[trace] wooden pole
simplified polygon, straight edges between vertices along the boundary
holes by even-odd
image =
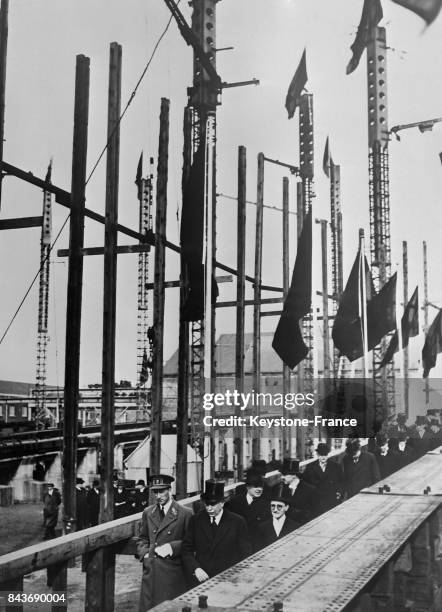
[[[282,217],[283,258],[283,296],[286,300],[289,289],[289,181],[287,177],[283,177],[283,201],[282,206],[283,210]],[[288,428],[282,427],[282,452],[283,458],[290,458],[291,454],[291,436]],[[283,364],[283,395],[285,398],[290,389],[290,370],[288,366]],[[283,408],[283,416],[287,418],[287,409]]]
[[[246,230],[246,149],[243,145],[238,148],[238,199],[237,222],[237,295],[236,318],[236,339],[235,362],[235,370],[236,388],[240,393],[244,393],[244,354],[245,346],[244,333],[245,311],[245,252]],[[244,466],[243,446],[244,442],[244,432],[242,426],[235,428],[235,439],[237,443],[237,462],[238,480],[242,478]],[[238,406],[236,412],[238,417],[242,415],[242,412]]]
[[[328,297],[328,280],[327,257],[327,220],[320,220],[321,230],[322,269],[322,299],[323,321],[323,357],[324,361],[323,372],[323,379],[330,379],[330,352],[329,329]]]
[[[63,442],[63,481],[64,531],[69,532],[74,530],[76,511],[75,481],[76,477],[79,376],[83,266],[84,222],[88,116],[90,59],[80,54],[76,59],[75,97],[71,191],[71,203],[68,272],[66,323],[64,395]]]
[[[117,258],[118,193],[119,183],[120,120],[121,104],[121,78],[122,48],[118,43],[111,43],[110,48],[108,101],[108,120],[107,137],[108,141],[106,179],[106,205],[104,247],[103,335],[102,358],[102,401],[101,424],[101,470],[103,494],[100,499],[100,523],[113,520],[113,506],[114,500],[113,485],[115,412],[115,338],[116,316]],[[108,548],[104,547],[96,551],[89,559],[87,567],[86,607],[88,611],[114,610],[115,572],[115,554]]]
[[[303,186],[302,182],[298,182],[297,185],[297,239],[299,243],[300,234],[301,234],[304,216],[304,209]],[[305,458],[305,435],[303,427],[296,427],[296,447],[297,457],[302,460]],[[303,362],[301,361],[297,367],[297,392],[301,394],[304,390],[304,383],[303,379],[304,371]],[[303,418],[304,409],[301,405],[298,409],[298,417]]]
[[[186,266],[182,262],[180,280],[180,307],[178,373],[177,426],[177,453],[176,476],[176,493],[178,500],[187,496],[187,457],[189,394],[189,323],[183,320],[183,311],[186,292],[186,287],[188,282]],[[183,127],[184,135],[183,158],[182,189],[183,193],[189,176],[191,165],[192,141],[192,116],[190,107],[185,107]]]
[[[429,325],[428,324],[429,315],[428,292],[428,270],[427,249],[427,245],[426,241],[423,241],[423,258],[424,280],[424,333],[427,334]],[[425,380],[425,403],[427,408],[430,402],[429,397],[430,393],[429,382],[428,376]]]
[[[404,387],[404,411],[408,420],[409,412],[409,350],[408,343],[403,352],[403,365]],[[407,241],[402,241],[403,251],[403,290],[404,310],[408,303],[408,252]]]
[[[5,111],[6,74],[7,60],[8,23],[9,0],[1,0],[0,15],[0,165],[3,160],[4,127]],[[0,177],[0,209],[1,207],[2,181],[3,175],[1,172]]]
[[[166,225],[167,211],[168,154],[169,136],[169,100],[161,98],[159,147],[158,154],[156,208],[156,235],[154,283],[155,281],[153,300],[153,324],[155,336],[154,349],[154,359],[152,379],[152,392],[150,452],[150,468],[151,474],[159,473],[160,469],[162,410],[163,390],[162,386],[163,374],[163,338],[164,334],[165,274]]]
[[[254,286],[253,334],[253,388],[256,394],[260,392],[261,384],[261,310],[260,302],[261,296],[262,272],[262,253],[263,231],[264,183],[264,153],[258,153],[257,184],[256,224],[255,243],[255,263]],[[256,427],[253,432],[252,451],[252,455],[255,460],[261,458],[261,437],[260,428]],[[254,413],[259,416],[260,411],[257,405]]]

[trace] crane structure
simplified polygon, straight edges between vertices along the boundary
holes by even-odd
[[[43,428],[49,418],[51,427],[56,425],[56,415],[49,411],[46,405],[47,356],[47,349],[49,341],[48,326],[49,293],[50,277],[50,259],[52,232],[52,196],[51,192],[44,190],[43,195],[42,224],[40,247],[40,260],[38,306],[37,348],[35,396],[35,406],[33,418],[36,423],[37,429]],[[52,163],[48,167],[45,181],[50,183],[51,179]]]
[[[151,381],[152,352],[153,348],[149,330],[149,293],[148,289],[149,271],[149,250],[138,253],[138,279],[137,302],[137,398],[140,417],[145,419],[149,416],[148,411],[150,400],[149,394]],[[136,178],[137,192],[139,204],[139,233],[144,236],[153,229],[152,215],[153,199],[153,172],[154,158],[150,158],[149,172],[147,178],[142,177],[143,156],[141,155]]]
[[[376,291],[380,290],[391,276],[391,247],[390,224],[389,179],[389,157],[388,102],[387,93],[386,36],[385,28],[377,27],[372,30],[367,47],[368,122],[369,168],[370,249],[372,274]],[[379,420],[395,416],[395,387],[394,360],[384,368],[380,368],[382,358],[390,339],[391,333],[373,350],[373,396],[375,415]]]

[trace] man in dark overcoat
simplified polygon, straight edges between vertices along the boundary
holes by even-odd
[[[78,476],[76,479],[76,530],[78,531],[84,529],[88,527],[88,519],[87,496],[87,492],[84,487],[84,480]]]
[[[98,525],[100,508],[100,494],[99,481],[94,479],[92,487],[87,493],[88,520],[88,525],[93,526]]]
[[[166,600],[171,600],[182,594],[187,587],[182,564],[182,541],[191,517],[191,511],[175,502],[171,495],[171,483],[175,480],[169,475],[155,475],[150,478],[150,488],[156,497],[156,503],[149,506],[144,510],[142,516],[140,533],[137,544],[137,556],[143,564],[143,572],[139,606],[139,612],[145,612]]]
[[[132,504],[133,512],[141,512],[145,510],[149,504],[149,489],[145,485],[145,480],[139,480],[136,485],[135,491],[134,500]]]
[[[262,535],[260,529],[260,525],[271,517],[269,499],[264,493],[264,477],[258,472],[252,469],[247,471],[246,480],[246,490],[240,492],[234,495],[226,504],[226,509],[243,517],[246,521],[254,553],[262,548]]]
[[[61,496],[57,488],[55,488],[53,483],[47,483],[47,490],[43,496],[43,517],[45,530],[44,537],[45,540],[50,539],[55,537],[55,529],[58,521],[59,507],[61,503]]]
[[[344,481],[344,485],[347,496],[349,498],[359,493],[362,489],[371,486],[380,480],[380,474],[377,462],[373,454],[367,451],[361,451],[360,439],[351,439],[347,441],[346,449],[346,453],[343,459]]]
[[[312,519],[314,515],[315,493],[315,487],[304,479],[304,473],[297,471],[294,473],[285,473],[282,477],[282,481],[285,486],[284,493],[289,500],[290,505],[287,515],[299,525],[304,524]]]
[[[318,516],[336,506],[341,500],[343,496],[343,484],[344,476],[342,466],[335,461],[329,459],[330,448],[328,444],[324,443],[319,443],[316,449],[317,459],[306,466],[303,476],[305,482],[314,487],[313,516]]]
[[[128,514],[129,508],[128,498],[127,493],[122,483],[118,481],[117,486],[115,491],[114,489],[114,519],[122,518]]]
[[[281,483],[274,486],[270,498],[270,505],[272,518],[262,523],[260,528],[263,546],[267,546],[295,530],[300,524],[291,519],[287,515],[290,501],[285,494],[285,485]]]
[[[205,491],[202,498],[206,507],[197,514],[191,517],[188,530],[183,542],[182,552],[183,564],[193,586],[206,580],[216,575],[241,561],[252,553],[252,548],[248,533],[247,525],[244,518],[224,508],[224,482],[209,480],[205,484]]]

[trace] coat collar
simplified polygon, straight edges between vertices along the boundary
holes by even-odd
[[[168,511],[163,520],[161,519],[157,504],[153,505],[150,515],[158,530],[158,531],[162,530],[167,527],[178,518],[178,510],[179,506],[173,499]]]

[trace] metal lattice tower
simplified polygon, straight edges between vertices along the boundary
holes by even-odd
[[[55,425],[55,416],[46,407],[47,352],[49,339],[48,330],[48,317],[49,295],[51,239],[52,237],[52,196],[50,192],[44,191],[43,198],[42,225],[40,248],[40,262],[39,285],[37,343],[36,383],[35,388],[35,407],[34,418],[37,429],[44,427],[46,419],[50,418],[52,427]],[[51,165],[50,163],[46,177],[46,181],[50,183],[51,177]]]
[[[302,194],[302,216],[303,220],[312,207],[312,203],[314,196],[314,136],[313,113],[313,94],[303,94],[300,99],[299,116],[299,141],[300,163],[300,171]],[[308,354],[298,367],[298,383],[302,379],[302,392],[307,393],[314,392],[314,369],[313,350],[314,346],[313,331],[313,318],[312,313],[303,318],[302,327],[302,333],[304,341],[308,348]],[[306,433],[312,437],[312,432],[309,428]]]
[[[389,166],[388,145],[389,139],[388,118],[386,48],[386,37],[385,28],[378,27],[373,30],[371,39],[367,47],[368,116],[369,164],[370,247],[372,272],[375,288],[378,292],[391,276],[390,204],[389,199]],[[375,412],[378,417],[388,418],[395,414],[395,392],[394,361],[390,362],[385,368],[380,369],[381,360],[389,340],[389,335],[373,350],[373,376]]]
[[[149,278],[149,250],[138,254],[138,283],[137,306],[137,383],[138,407],[144,419],[148,416],[149,394],[151,382],[152,342],[149,338],[149,292],[147,286]],[[139,233],[145,235],[153,228],[152,216],[153,198],[153,171],[154,159],[150,157],[150,166],[147,178],[137,177],[139,208]],[[142,166],[142,156],[139,162]],[[142,167],[139,173],[142,174]]]
[[[342,234],[341,192],[340,169],[340,165],[330,164],[330,212],[331,242],[332,292],[333,300],[332,304],[333,316],[337,313],[340,297],[343,291],[343,257]],[[338,350],[334,346],[333,353],[333,369],[335,377],[343,377],[348,361],[344,356],[340,356]]]
[[[192,118],[191,151],[195,154],[200,144],[204,144],[206,148],[205,187],[205,212],[213,210],[209,203],[213,196],[210,186],[215,183],[214,166],[209,161],[215,157],[216,137],[216,108],[218,101],[218,92],[206,71],[203,68],[196,53],[194,53],[193,80],[193,87],[189,89],[189,106]],[[205,391],[205,366],[206,344],[212,345],[212,338],[206,333],[205,320],[191,322],[190,345],[190,420],[193,445],[201,446],[203,434],[201,414],[202,398]],[[208,55],[211,65],[216,69],[216,8],[217,0],[194,0],[190,3],[193,8],[192,17],[192,30],[204,52]],[[206,232],[208,225],[208,214],[212,214],[212,222],[215,223],[215,205],[213,211],[206,215]],[[210,256],[214,257],[214,250]]]

